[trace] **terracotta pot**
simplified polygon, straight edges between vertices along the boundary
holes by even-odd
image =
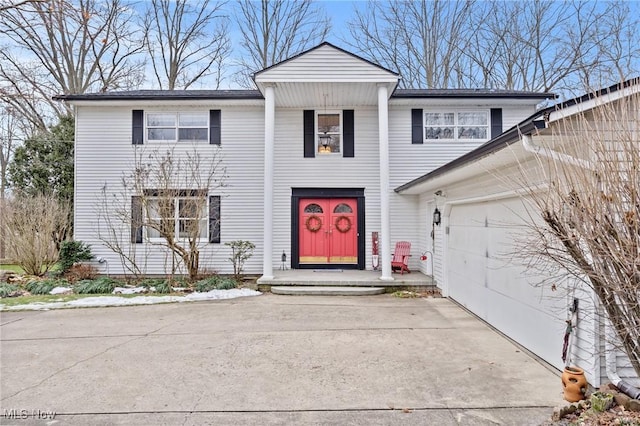
[[[584,370],[577,367],[566,367],[561,377],[564,390],[564,400],[571,402],[576,402],[584,399],[587,388],[587,381],[584,374]]]

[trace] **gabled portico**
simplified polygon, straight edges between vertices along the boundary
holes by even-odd
[[[375,194],[379,201],[379,227],[371,228],[379,233],[380,259],[391,259],[389,190],[389,170],[388,99],[397,86],[399,75],[327,43],[323,43],[317,47],[257,73],[254,77],[257,86],[265,98],[264,195],[264,223],[263,280],[272,280],[274,276],[274,264],[278,264],[279,253],[274,253],[274,177],[277,173],[274,156],[278,123],[276,119],[276,109],[295,109],[307,111],[318,110],[324,111],[345,110],[344,114],[339,116],[340,128],[344,130],[338,152],[345,157],[358,155],[358,147],[353,145],[353,111],[362,108],[377,108],[378,127],[377,132],[379,179],[375,186],[379,188],[379,194]],[[315,119],[311,113],[305,116],[304,144],[304,158],[322,155],[322,150],[328,148],[319,146],[318,127],[307,128],[307,121]],[[392,281],[390,262],[382,261],[380,265],[383,270],[379,280]],[[363,227],[354,233],[360,240],[367,237]],[[314,218],[311,227],[313,231],[316,223]],[[347,134],[349,125],[352,133]],[[324,188],[320,184],[315,189]],[[325,113],[322,118],[331,116]],[[338,190],[342,187],[332,186]]]

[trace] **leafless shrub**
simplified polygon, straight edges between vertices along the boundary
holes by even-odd
[[[34,197],[19,197],[11,201],[5,215],[5,221],[6,231],[10,236],[8,243],[8,254],[16,263],[22,267],[27,274],[40,276],[48,272],[58,259],[58,246],[63,239],[69,226],[69,206],[62,203],[52,196],[41,195]]]
[[[596,106],[592,109],[562,118],[550,125],[551,133],[533,136],[538,147],[534,166],[521,165],[521,185],[532,208],[532,218],[542,218],[529,223],[531,239],[521,249],[520,254],[530,267],[543,271],[546,276],[563,274],[576,278],[583,286],[592,290],[616,333],[620,348],[629,358],[637,375],[640,376],[640,203],[640,97],[636,86],[614,94],[629,93],[620,99],[607,101],[607,96],[595,98]]]
[[[209,209],[213,207],[210,196],[218,194],[227,176],[218,152],[208,152],[206,156],[195,148],[175,147],[162,150],[147,151],[143,148],[137,152],[133,171],[123,175],[119,189],[105,189],[102,196],[99,231],[99,237],[108,248],[119,255],[125,269],[139,276],[144,268],[139,264],[141,256],[135,257],[138,250],[165,254],[165,267],[168,274],[173,275],[184,268],[192,281],[196,279],[200,270],[200,249],[209,243],[211,233],[216,231],[216,221],[209,216]]]
[[[97,268],[91,265],[87,264],[75,264],[63,275],[70,283],[74,283],[81,280],[90,279],[88,280],[94,279],[98,276],[98,272]]]

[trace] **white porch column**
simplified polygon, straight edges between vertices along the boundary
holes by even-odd
[[[263,250],[263,274],[262,279],[273,279],[273,192],[274,170],[274,153],[275,131],[275,88],[272,84],[265,88],[265,128],[264,161],[264,208],[263,212],[264,222]]]
[[[386,85],[380,84],[378,87],[378,110],[379,132],[379,158],[380,180],[380,193],[381,223],[379,247],[381,247],[380,254],[381,258],[380,263],[382,267],[382,272],[380,280],[387,281],[393,281],[391,266],[390,227],[389,186],[390,182],[389,171],[389,151],[388,128],[388,90]]]

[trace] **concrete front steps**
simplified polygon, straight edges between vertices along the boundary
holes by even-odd
[[[322,270],[300,269],[288,270],[276,270],[271,278],[260,277],[257,281],[258,290],[265,292],[271,292],[275,294],[300,295],[342,295],[346,296],[391,293],[398,291],[410,291],[437,297],[441,294],[432,277],[416,271],[403,274],[393,274],[393,281],[380,280],[381,272],[368,270]]]
[[[327,296],[359,296],[376,295],[385,293],[385,287],[359,287],[351,286],[347,287],[337,286],[306,286],[288,285],[286,286],[270,286],[271,293],[282,295],[304,295]]]

